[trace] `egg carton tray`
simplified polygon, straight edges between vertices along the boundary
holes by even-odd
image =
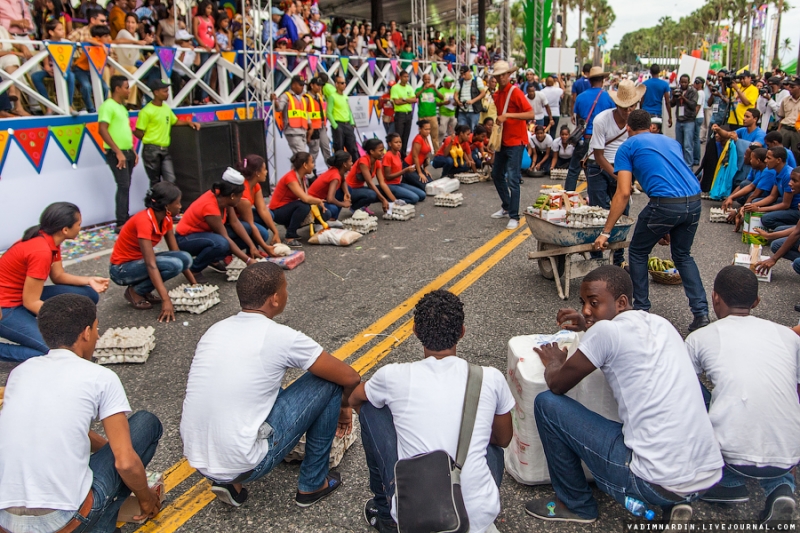
[[[356,217],[357,212],[353,217],[342,221],[344,229],[355,231],[364,235],[377,230],[378,228],[378,220],[376,216]]]
[[[715,223],[728,223],[728,217],[730,213],[735,213],[736,209],[729,209],[727,212],[721,208],[710,208],[710,222]]]
[[[410,219],[415,217],[415,209],[414,205],[406,204],[407,205],[397,206],[395,205],[391,210],[391,214],[384,213],[382,218],[385,220],[389,220],[406,221]]]
[[[480,181],[480,173],[457,173],[454,177],[462,184],[470,184],[475,183]]]
[[[241,273],[246,267],[246,263],[237,257],[234,257],[230,264],[228,264],[226,271],[227,277],[227,281],[232,282],[237,281]],[[262,258],[257,260],[257,262],[266,262],[267,260]]]
[[[196,314],[202,313],[220,302],[218,286],[212,285],[195,285],[183,284],[169,291],[169,295],[176,311],[181,311]]]
[[[99,364],[140,363],[146,362],[155,345],[154,327],[124,328],[110,328],[98,339],[93,356]]]
[[[566,180],[568,172],[568,169],[550,169],[550,180]],[[579,174],[578,180],[583,181],[586,179],[585,174],[582,169]]]
[[[434,196],[434,205],[437,206],[454,208],[459,206],[463,204],[463,193],[445,193]]]
[[[360,427],[358,417],[354,411],[353,416],[353,424],[351,433],[342,438],[334,437],[331,449],[329,463],[329,468],[335,468],[341,463],[344,454],[355,442],[360,432]],[[306,437],[304,434],[298,443],[289,454],[284,457],[285,462],[303,461],[305,454]]]

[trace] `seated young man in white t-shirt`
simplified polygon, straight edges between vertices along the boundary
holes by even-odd
[[[462,301],[450,292],[439,290],[426,294],[415,306],[414,331],[424,348],[424,359],[413,363],[391,364],[380,368],[370,380],[358,386],[350,398],[350,403],[360,412],[361,436],[370,473],[370,488],[375,496],[366,503],[364,514],[369,524],[380,532],[396,531],[396,502],[394,498],[394,466],[398,460],[437,450],[444,450],[452,456],[456,455],[469,363],[456,355],[457,342],[464,336],[464,314]],[[495,532],[494,521],[500,510],[499,488],[504,467],[502,449],[510,443],[513,432],[510,410],[516,405],[502,372],[485,366],[477,415],[467,457],[461,475],[462,493],[472,533]]]
[[[546,133],[544,126],[537,125],[533,132],[528,132],[529,138],[528,150],[531,160],[531,165],[528,171],[533,172],[537,171],[548,172],[550,168],[551,148],[553,141],[552,137]]]
[[[8,376],[3,407],[0,411],[0,528],[10,533],[55,532],[64,529],[77,533],[90,532],[109,533],[114,532],[119,509],[132,491],[137,496],[142,512],[138,519],[152,518],[160,511],[160,501],[157,492],[148,488],[145,467],[152,459],[162,433],[161,422],[151,413],[140,411],[127,418],[130,407],[120,380],[113,371],[90,362],[99,336],[95,304],[88,297],[75,294],[63,294],[46,300],[39,311],[37,323],[45,343],[53,349],[43,356],[30,359],[17,366]],[[89,429],[95,419],[102,422],[107,439]]]
[[[212,326],[198,342],[189,374],[180,427],[185,456],[190,465],[212,481],[212,490],[222,502],[237,507],[247,499],[247,490],[242,485],[266,476],[295,447],[302,435],[306,433],[306,454],[301,466],[295,502],[301,507],[308,507],[338,489],[342,483],[339,472],[329,472],[330,449],[335,435],[342,436],[352,431],[352,411],[346,399],[360,381],[360,375],[348,365],[332,356],[307,335],[273,321],[284,309],[288,300],[287,282],[281,268],[273,263],[252,263],[242,271],[235,288],[243,311]],[[288,368],[297,368],[309,371],[285,389],[280,388]]]
[[[797,504],[794,498],[795,482],[791,469],[800,461],[800,358],[800,337],[787,327],[750,315],[750,311],[759,304],[757,277],[753,272],[743,266],[726,266],[716,276],[712,298],[715,313],[720,320],[691,334],[686,340],[687,350],[697,373],[704,373],[714,386],[711,393],[703,386],[704,395],[710,400],[709,415],[726,464],[721,481],[702,496],[701,500],[718,503],[748,502],[747,479],[758,479],[766,495],[766,506],[759,519],[763,521],[790,521]]]
[[[671,522],[682,522],[691,518],[693,508],[688,504],[721,478],[723,462],[695,375],[680,334],[670,322],[657,315],[630,309],[633,293],[632,281],[624,269],[607,264],[586,275],[581,285],[582,310],[562,309],[556,318],[563,328],[579,331],[587,330],[574,355],[566,360],[566,352],[553,343],[535,349],[545,367],[545,380],[550,390],[537,395],[534,405],[534,413],[556,497],[534,499],[526,504],[526,512],[539,519],[588,523],[597,520],[598,508],[581,466],[581,459],[592,473],[598,487],[624,505],[628,496],[649,507],[660,506]],[[597,368],[602,371],[618,404],[621,424],[600,416],[564,394]]]

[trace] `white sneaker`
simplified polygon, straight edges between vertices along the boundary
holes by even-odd
[[[514,219],[510,219],[506,227],[506,229],[511,230],[517,229],[519,225],[519,220]]]
[[[506,218],[509,216],[508,212],[502,209],[490,215],[490,217],[495,219]]]
[[[338,220],[330,220],[326,222],[330,228],[334,228],[338,229],[344,227],[342,222]]]

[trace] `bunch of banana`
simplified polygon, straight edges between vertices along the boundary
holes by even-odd
[[[659,258],[655,257],[651,257],[648,261],[648,269],[652,271],[663,272],[675,268],[675,263],[671,260],[663,260]]]
[[[536,200],[536,201],[533,205],[533,209],[550,210],[550,195],[540,195]]]

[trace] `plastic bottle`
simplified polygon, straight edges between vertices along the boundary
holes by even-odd
[[[648,510],[644,502],[626,495],[625,502],[625,506],[628,511],[635,516],[644,518],[649,521],[653,520],[655,516],[655,512],[652,510]]]

